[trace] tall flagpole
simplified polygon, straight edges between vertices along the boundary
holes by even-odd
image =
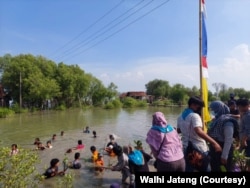
[[[199,62],[200,78],[200,96],[204,101],[203,96],[203,84],[202,80],[203,76],[202,65],[202,13],[201,8],[202,6],[201,1],[203,0],[199,0]],[[202,109],[201,114],[202,121],[204,124],[204,114]]]

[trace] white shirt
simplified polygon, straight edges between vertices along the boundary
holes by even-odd
[[[205,140],[198,135],[196,133],[194,129],[195,127],[199,127],[202,128],[202,124],[201,117],[196,113],[190,113],[185,119],[185,121],[182,117],[182,115],[179,116],[177,120],[177,129],[178,127],[181,131],[183,147],[186,148],[188,145],[188,141],[190,140],[196,148],[203,152],[209,151],[208,150],[208,146]]]

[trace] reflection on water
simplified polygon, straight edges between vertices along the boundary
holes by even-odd
[[[182,109],[173,107],[169,108],[163,107],[151,107],[144,109],[120,109],[110,110],[96,109],[82,110],[76,109],[59,112],[55,111],[44,111],[33,114],[21,114],[10,118],[0,119],[0,124],[1,144],[9,147],[14,143],[15,143],[22,147],[34,148],[33,142],[36,137],[39,137],[44,144],[51,139],[53,134],[57,134],[56,140],[52,142],[53,148],[42,151],[37,151],[41,158],[41,162],[38,166],[38,171],[43,173],[52,158],[60,158],[61,164],[66,150],[77,145],[77,140],[81,139],[85,145],[85,149],[81,151],[80,150],[83,167],[79,170],[67,170],[75,174],[75,182],[74,187],[109,187],[110,184],[114,182],[120,182],[121,176],[120,172],[114,172],[106,170],[103,175],[95,175],[93,171],[93,165],[87,160],[90,158],[91,154],[89,149],[91,145],[95,145],[100,152],[107,143],[108,134],[113,133],[119,136],[117,142],[121,145],[130,144],[134,145],[133,140],[141,140],[146,151],[148,151],[148,147],[145,141],[146,133],[151,126],[152,118],[152,114],[157,111],[161,111],[164,113],[169,124],[176,126],[176,119]],[[57,182],[56,178],[44,182],[43,187],[56,187]],[[116,159],[111,159],[107,156],[103,156],[106,164],[110,163],[115,164]],[[89,125],[91,133],[83,133],[83,129]],[[70,161],[74,159],[74,152],[66,155],[70,160]],[[92,132],[94,129],[97,133],[97,138],[93,138]],[[60,135],[60,131],[64,131],[64,136]]]

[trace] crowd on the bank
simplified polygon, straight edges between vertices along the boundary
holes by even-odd
[[[199,97],[190,97],[188,103],[188,107],[178,116],[176,128],[168,124],[164,116],[161,112],[156,112],[153,116],[153,123],[151,128],[147,135],[147,141],[156,160],[156,167],[158,172],[163,171],[174,171],[191,172],[195,171],[212,172],[219,172],[223,170],[231,172],[238,170],[237,161],[233,160],[234,150],[244,151],[245,157],[250,157],[250,111],[249,100],[245,98],[234,100],[233,95],[227,103],[218,100],[210,103],[209,108],[212,115],[212,120],[205,125],[202,120],[202,110],[204,106],[204,101]],[[194,153],[190,153],[190,146],[194,150],[202,155],[194,156]],[[250,172],[250,166],[245,169]]]
[[[152,119],[152,127],[148,130],[145,142],[150,146],[151,154],[147,153],[141,148],[137,148],[130,145],[121,146],[117,141],[115,134],[109,134],[109,141],[101,153],[97,149],[93,144],[89,149],[91,153],[91,160],[93,163],[95,171],[102,173],[107,169],[114,171],[120,171],[122,175],[121,184],[127,184],[130,188],[135,187],[135,174],[138,172],[149,172],[148,160],[155,159],[154,166],[157,172],[191,172],[195,171],[212,172],[217,172],[222,171],[222,168],[229,172],[234,172],[237,165],[233,159],[234,150],[244,151],[246,157],[250,157],[250,105],[248,99],[242,98],[235,100],[233,95],[230,95],[230,100],[226,103],[218,100],[210,103],[209,108],[212,115],[212,121],[204,123],[202,117],[202,110],[205,106],[203,100],[197,96],[190,97],[188,101],[188,106],[182,111],[177,120],[177,125],[173,126],[168,123],[163,113],[158,111],[153,114]],[[50,167],[45,171],[44,176],[47,178],[64,174],[67,168],[79,169],[82,167],[78,150],[86,149],[81,140],[78,140],[77,146],[68,149],[65,153],[70,153],[76,150],[73,161],[67,165],[62,171],[58,172],[59,159],[53,158],[50,163]],[[190,156],[189,149],[190,145],[205,156],[207,156],[207,163],[198,169],[196,164],[200,163],[199,158],[194,161],[190,162]],[[36,138],[34,144],[37,150],[43,150],[48,148],[52,148],[51,140],[48,141],[44,147],[39,138]],[[117,162],[115,165],[105,166],[103,158],[104,154],[117,158]],[[11,155],[18,154],[17,144],[12,145]],[[89,127],[85,127],[84,133],[90,133]],[[109,187],[119,187],[120,184],[114,183]],[[97,137],[97,132],[92,130],[93,138]],[[56,134],[53,134],[52,140],[56,140]],[[63,136],[63,130],[60,135]],[[250,171],[250,167],[246,170]]]

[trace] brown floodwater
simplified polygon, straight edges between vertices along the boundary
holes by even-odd
[[[48,166],[51,158],[58,158],[61,162],[60,167],[62,170],[62,161],[65,156],[66,150],[77,145],[77,140],[82,140],[85,147],[83,150],[79,151],[81,155],[82,168],[79,170],[67,170],[67,173],[74,174],[74,188],[82,188],[80,187],[94,188],[109,187],[110,183],[122,181],[120,172],[114,172],[106,169],[103,174],[96,174],[93,170],[92,163],[89,161],[91,154],[89,147],[93,145],[101,152],[103,147],[107,144],[108,139],[108,135],[112,133],[118,136],[117,142],[121,145],[125,145],[129,144],[134,145],[134,140],[141,140],[144,148],[149,153],[149,149],[145,141],[147,131],[151,128],[152,114],[157,111],[163,112],[169,124],[176,126],[177,117],[183,108],[176,107],[147,107],[149,108],[129,109],[117,109],[107,110],[95,108],[86,110],[76,109],[72,109],[64,111],[43,111],[34,113],[20,114],[8,118],[0,119],[0,136],[1,145],[9,147],[14,143],[23,148],[36,148],[33,144],[36,137],[39,137],[43,144],[52,138],[53,133],[57,135],[55,141],[52,141],[53,148],[41,151],[37,151],[41,160],[37,167],[38,172],[43,173]],[[54,188],[58,187],[58,181],[59,177],[43,181],[41,187],[49,187]],[[105,166],[116,163],[116,158],[111,158],[104,154]],[[75,151],[66,155],[69,159],[69,161],[73,161]],[[88,125],[90,128],[90,133],[83,133],[83,129]],[[97,137],[93,138],[92,132],[94,129],[97,133]],[[64,131],[64,136],[60,135],[61,131]]]

